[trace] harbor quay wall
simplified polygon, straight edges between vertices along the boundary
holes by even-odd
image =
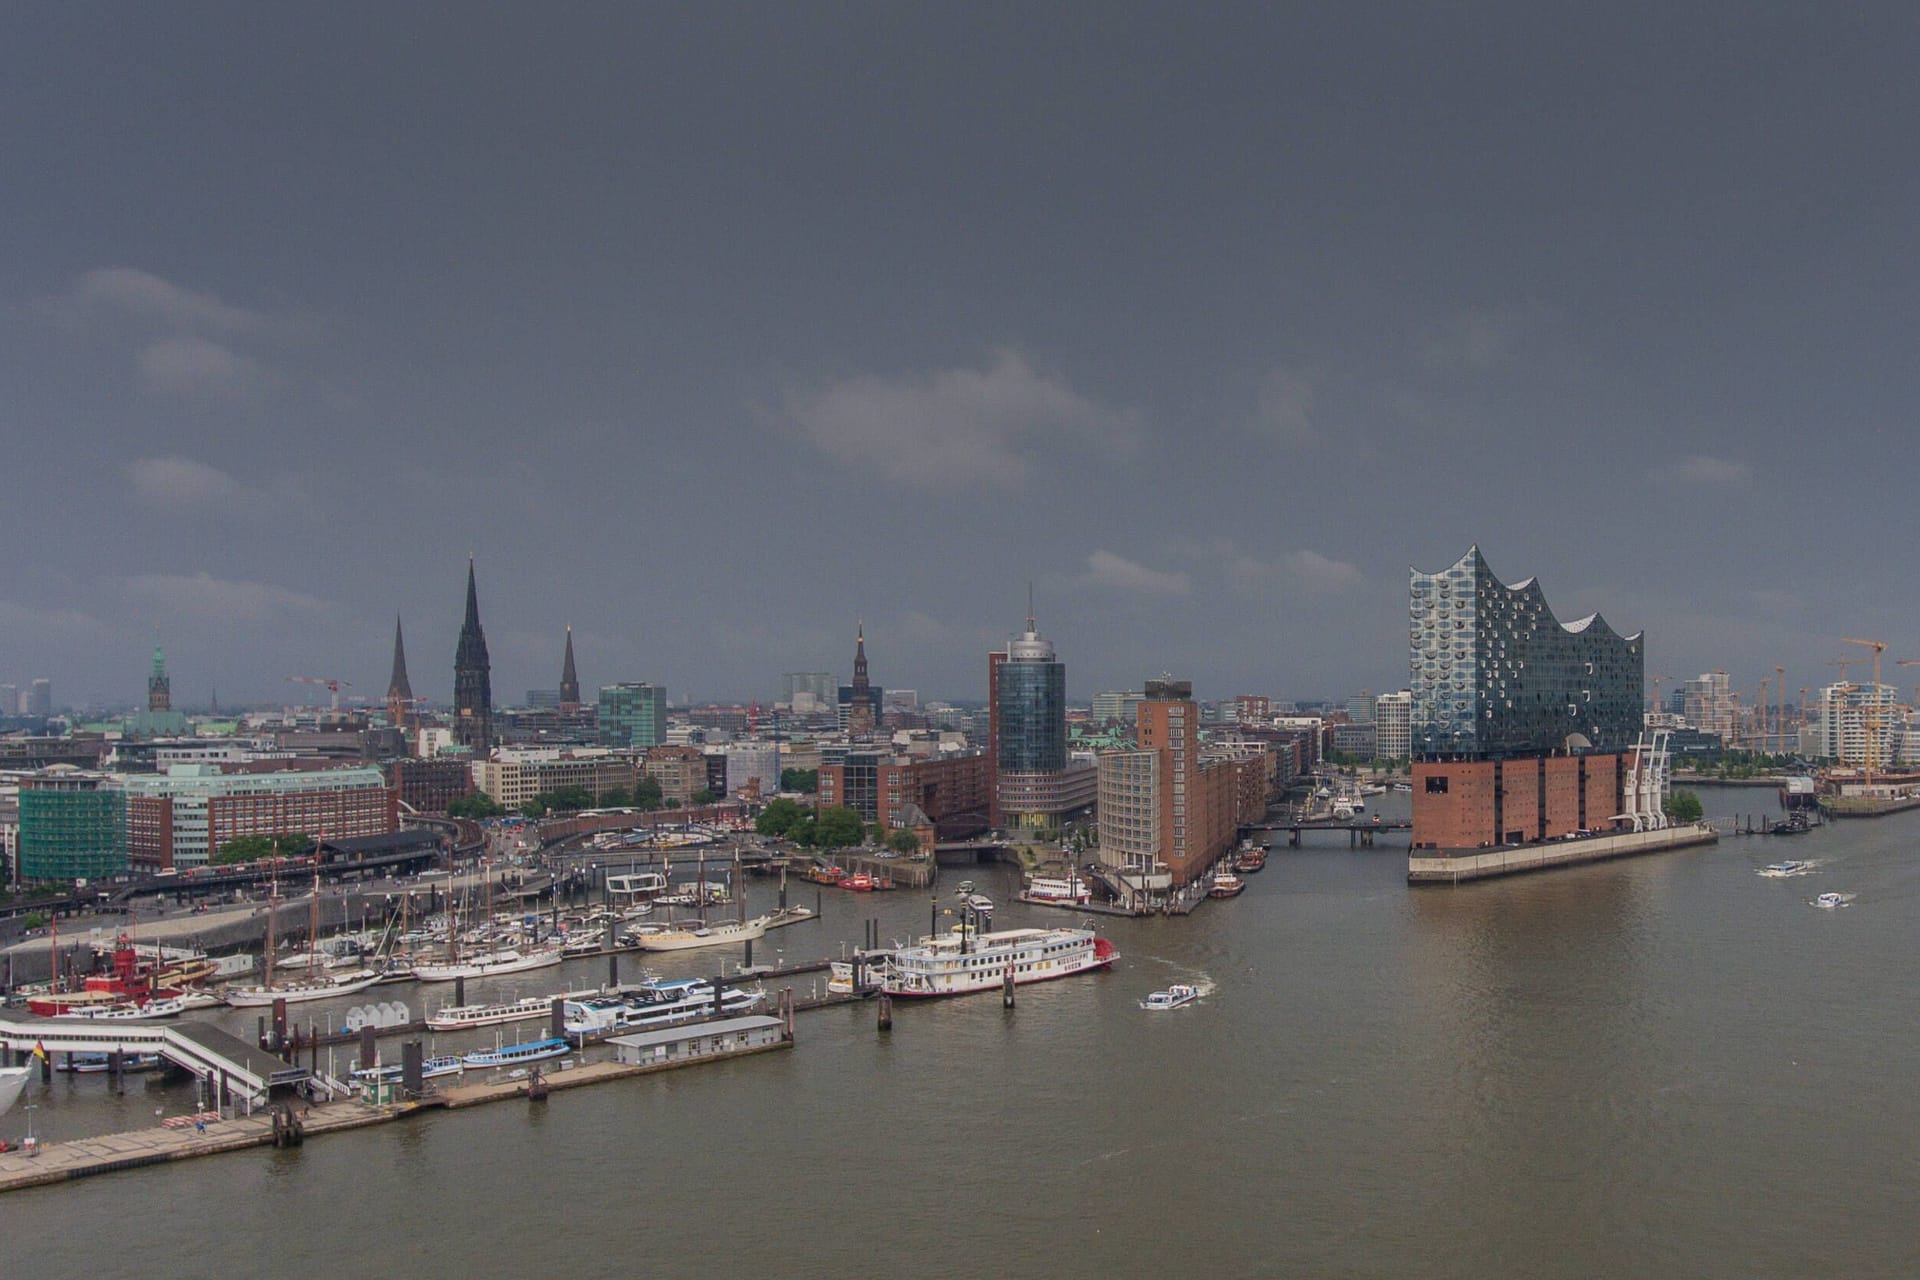
[[[190,1158],[270,1145],[274,1137],[271,1112],[263,1110],[249,1116],[210,1120],[204,1131],[192,1127],[151,1129],[55,1144],[36,1153],[0,1153],[0,1193]],[[530,1096],[527,1079],[447,1087],[422,1102],[380,1107],[353,1100],[322,1104],[300,1111],[305,1137],[391,1122],[430,1109],[454,1109]],[[547,1089],[552,1092],[791,1048],[795,1041],[789,1036],[774,1043],[712,1053],[688,1059],[636,1065],[600,1062],[542,1074]]]
[[[1703,824],[1652,831],[1631,832],[1488,850],[1465,850],[1455,853],[1419,849],[1409,855],[1409,884],[1448,884],[1651,853],[1717,842],[1718,833]]]

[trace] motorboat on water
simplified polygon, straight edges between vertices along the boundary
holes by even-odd
[[[1208,891],[1209,896],[1215,898],[1232,898],[1243,892],[1247,883],[1231,870],[1222,869],[1216,873],[1212,884]]]
[[[1256,873],[1264,869],[1267,858],[1267,852],[1257,844],[1249,843],[1242,846],[1236,853],[1233,863],[1233,870],[1240,875]]]
[[[893,955],[890,949],[857,952],[857,960],[843,960],[830,962],[827,992],[838,995],[867,995],[879,991],[883,984],[883,974]]]
[[[1153,992],[1139,1002],[1141,1009],[1151,1011],[1162,1011],[1180,1007],[1198,1000],[1201,996],[1198,988],[1190,984],[1173,984],[1168,989]]]
[[[1814,905],[1827,909],[1833,909],[1845,906],[1848,900],[1848,896],[1837,892],[1823,892],[1816,897]]]
[[[1789,860],[1769,865],[1760,869],[1758,874],[1771,878],[1784,878],[1802,874],[1810,869],[1811,864],[1803,860]]]
[[[422,1078],[426,1079],[461,1073],[466,1065],[462,1057],[454,1054],[424,1058],[422,1065]],[[398,1083],[404,1075],[402,1064],[383,1064],[373,1067],[355,1069],[351,1074],[352,1080],[360,1082]]]
[[[565,1056],[573,1048],[566,1039],[551,1037],[519,1044],[472,1052],[462,1056],[464,1067],[485,1069],[518,1066],[530,1063]]]

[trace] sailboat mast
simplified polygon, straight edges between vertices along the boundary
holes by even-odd
[[[270,877],[269,913],[266,933],[264,986],[272,987],[274,972],[274,956],[276,944],[275,933],[275,922],[277,914],[277,869]]]
[[[318,936],[319,921],[320,879],[318,862],[316,856],[310,914],[308,965],[309,977],[312,977],[317,966],[319,941]]]

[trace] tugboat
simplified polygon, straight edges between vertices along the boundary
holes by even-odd
[[[1208,896],[1215,898],[1232,898],[1243,892],[1246,886],[1245,882],[1230,870],[1221,870],[1216,874]]]
[[[1233,870],[1242,875],[1260,872],[1266,864],[1267,852],[1257,844],[1249,843],[1241,846],[1233,862]]]

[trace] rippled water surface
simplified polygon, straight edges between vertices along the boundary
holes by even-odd
[[[802,1015],[797,1050],[323,1138],[294,1153],[247,1152],[0,1198],[8,1256],[26,1239],[37,1274],[238,1274],[784,1276],[1900,1276],[1920,1274],[1920,981],[1920,814],[1782,838],[1730,839],[1713,848],[1451,889],[1406,887],[1404,852],[1281,848],[1242,896],[1181,921],[1105,921],[1124,958],[1114,973],[1022,989],[1011,1013],[992,996],[901,1008],[888,1036],[865,1005]],[[889,937],[925,930],[927,898],[829,894],[826,923],[783,930],[772,940],[789,955],[820,956],[876,914]],[[41,1116],[51,1126],[132,1127],[181,1102],[180,1089],[134,1087],[120,1100],[97,1078],[59,1081]],[[1168,982],[1198,978],[1218,988],[1198,1005],[1147,1015],[1135,1002]],[[1001,923],[1072,919],[1017,907],[1003,871],[965,872],[1002,903]],[[1770,806],[1770,793],[1707,791],[1710,814]],[[1812,875],[1769,880],[1756,869],[1786,856],[1819,861]],[[1857,895],[1839,911],[1811,905],[1824,889]],[[585,984],[604,976],[603,960],[568,969]],[[711,962],[678,958],[663,970],[694,973]]]

